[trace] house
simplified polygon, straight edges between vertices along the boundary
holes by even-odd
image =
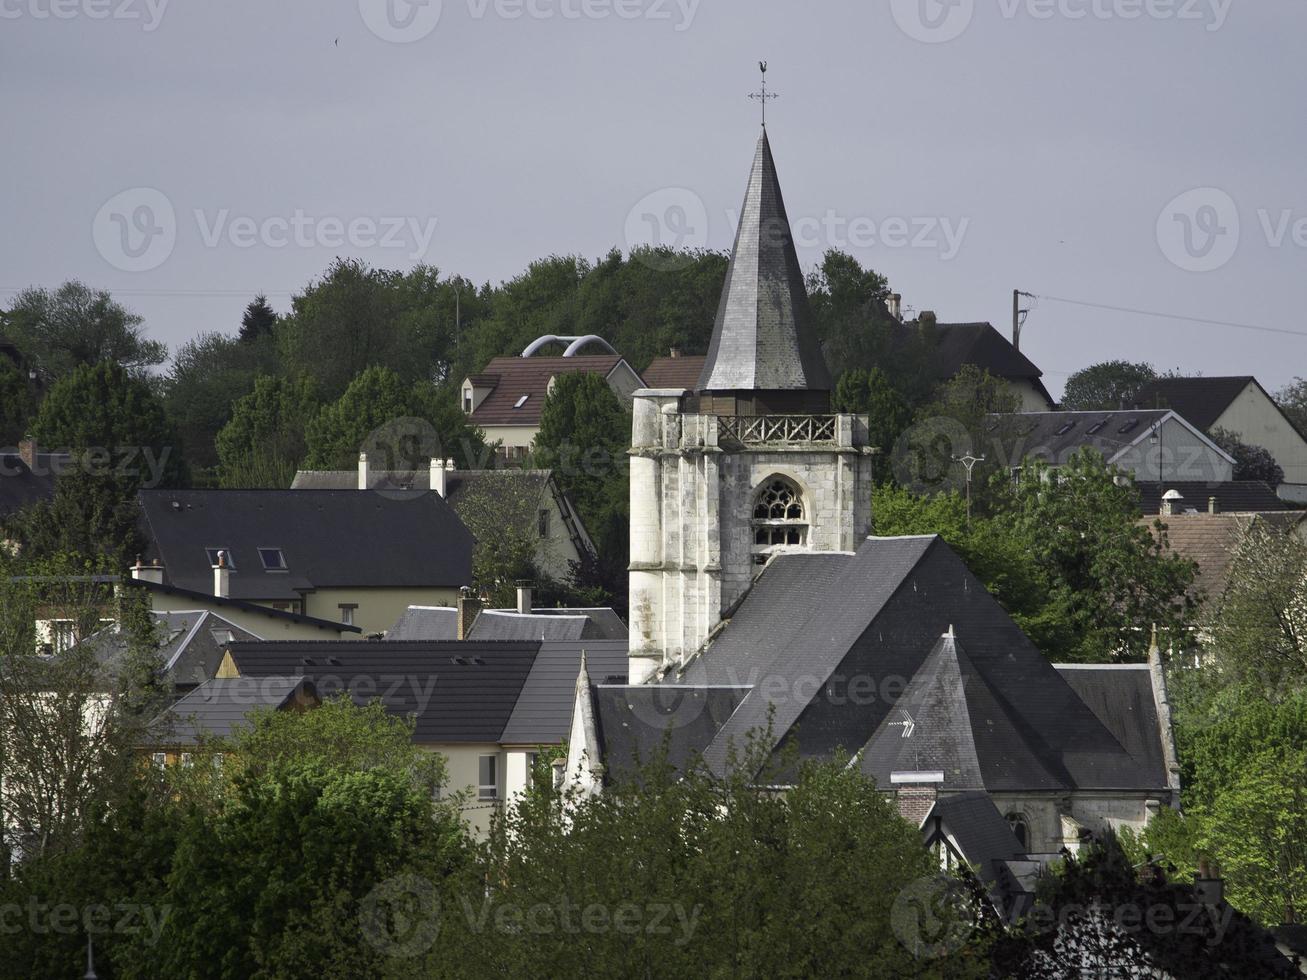
[[[478,640],[610,640],[627,642],[628,630],[615,610],[605,607],[566,608],[532,607],[532,589],[519,584],[517,609],[483,609],[481,601],[466,595],[460,597],[457,608],[411,606],[386,633],[387,640]]]
[[[39,450],[34,439],[25,439],[20,441],[16,452],[0,452],[0,523],[30,505],[52,499],[54,495],[56,477],[72,464],[69,452],[44,452]]]
[[[1018,412],[1048,412],[1056,407],[1042,380],[1043,372],[988,322],[956,323],[936,323],[933,313],[923,312],[917,322],[919,327],[930,330],[934,341],[929,360],[929,368],[936,381],[945,382],[956,376],[964,366],[971,365],[1005,381],[1011,394],[1018,399]]]
[[[1263,481],[1237,481],[1216,483],[1172,480],[1164,483],[1155,481],[1136,481],[1136,487],[1140,493],[1142,512],[1146,515],[1158,515],[1164,512],[1164,497],[1173,492],[1178,496],[1166,505],[1166,513],[1246,513],[1283,511],[1295,509],[1276,493],[1275,489]]]
[[[619,641],[536,642],[504,642],[232,643],[218,675],[222,679],[304,679],[322,700],[345,693],[360,704],[379,699],[390,714],[415,720],[414,744],[447,757],[448,792],[468,791],[470,798],[464,813],[475,832],[485,835],[494,814],[526,788],[537,753],[562,746],[569,730],[575,681],[583,657],[596,677],[626,680],[626,643]]]
[[[189,761],[189,752],[204,739],[225,739],[250,726],[250,714],[261,709],[277,711],[305,711],[318,706],[321,702],[313,683],[304,677],[211,678],[188,693],[157,718],[151,728],[155,732],[148,747],[154,764],[161,767]]]
[[[464,379],[461,390],[461,405],[470,422],[482,430],[488,442],[501,442],[508,459],[521,458],[527,454],[539,430],[542,409],[554,379],[561,374],[581,372],[600,374],[624,405],[629,406],[633,392],[644,386],[640,375],[601,338],[561,338],[549,336],[540,338],[527,347],[520,357],[496,357],[479,373]],[[571,342],[563,356],[533,356],[542,346],[561,341]],[[601,345],[609,351],[605,354],[584,355],[576,353],[588,343]]]
[[[585,526],[551,470],[510,468],[481,470],[457,470],[452,460],[432,459],[428,468],[411,471],[390,471],[371,468],[366,453],[360,453],[358,471],[297,471],[291,486],[293,490],[399,489],[437,492],[468,526],[482,526],[489,520],[501,527],[515,527],[519,533],[536,539],[535,566],[539,573],[555,581],[566,581],[572,573],[573,564],[596,552]]]
[[[693,390],[697,385],[707,359],[706,355],[684,355],[677,349],[672,349],[668,357],[655,358],[641,374],[646,389],[686,389]]]
[[[418,491],[377,493],[319,490],[143,490],[139,496],[148,548],[146,572],[153,585],[181,590],[184,602],[196,595],[235,599],[276,610],[361,628],[366,633],[381,633],[410,605],[454,605],[461,587],[470,584],[473,538],[440,495]]]
[[[1219,428],[1233,433],[1246,444],[1260,446],[1270,452],[1285,473],[1285,483],[1277,490],[1285,499],[1298,503],[1307,503],[1307,441],[1256,379],[1250,376],[1226,377],[1159,378],[1145,385],[1135,396],[1135,403],[1142,408],[1170,408],[1208,434]]]
[[[1233,480],[1234,459],[1185,418],[1170,410],[1138,410],[1106,412],[1044,412],[992,415],[987,418],[981,454],[1000,461],[1015,471],[1028,458],[1040,459],[1055,468],[1066,464],[1079,451],[1088,447],[1100,453],[1107,462],[1131,474],[1136,481],[1169,483],[1173,481],[1227,483]]]

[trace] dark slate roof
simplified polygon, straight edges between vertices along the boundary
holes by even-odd
[[[697,383],[700,391],[761,390],[831,390],[832,382],[812,323],[803,273],[799,263],[766,130],[759,137],[705,366]]]
[[[312,684],[301,677],[279,677],[266,676],[208,680],[174,704],[159,720],[160,730],[154,740],[157,744],[184,746],[196,744],[201,734],[217,738],[224,738],[249,725],[248,714],[262,708],[279,709],[291,701],[302,686],[305,694],[312,695]]]
[[[165,681],[175,688],[186,689],[197,686],[214,677],[229,641],[259,641],[261,637],[242,628],[210,610],[199,609],[150,613],[157,629],[160,642],[158,650],[162,663]],[[85,644],[94,648],[96,657],[101,663],[120,662],[126,653],[126,643],[119,629],[113,625],[86,639]]]
[[[626,643],[629,636],[628,628],[617,612],[610,607],[539,607],[532,610],[533,616],[584,616],[587,621],[581,639],[610,640],[619,640]]]
[[[588,621],[585,616],[540,616],[532,614],[526,615],[507,610],[484,610],[477,615],[466,639],[484,641],[507,640],[513,641],[574,640],[581,639]]]
[[[1008,458],[1017,461],[1032,456],[1058,464],[1065,462],[1082,447],[1093,447],[1110,460],[1144,436],[1168,416],[1168,410],[1148,411],[1134,410],[1111,412],[1047,412],[992,415],[987,418],[986,425],[991,437],[1001,443]]]
[[[1162,496],[1173,489],[1182,495],[1184,509],[1208,512],[1209,498],[1216,497],[1219,513],[1273,512],[1293,509],[1291,505],[1278,496],[1274,488],[1262,481],[1202,482],[1166,482],[1135,482],[1141,496],[1141,508],[1146,517],[1161,513]]]
[[[620,355],[582,355],[573,357],[547,356],[494,358],[477,377],[483,384],[494,378],[494,388],[469,417],[473,425],[505,425],[538,426],[551,378],[566,373],[596,373],[606,378],[624,362]],[[516,406],[524,395],[527,399],[520,407]]]
[[[336,621],[324,620],[239,599],[215,597],[210,591],[201,591],[128,578],[121,580],[124,584],[217,607],[235,609],[276,620],[287,621],[302,625],[309,625],[338,635],[342,633],[362,633],[361,628]],[[109,578],[112,582],[120,580],[117,576]]]
[[[50,461],[56,458],[54,454],[39,454],[36,458],[36,470],[30,469],[17,453],[6,452],[0,455],[0,519],[4,519],[32,504],[51,499],[54,494],[55,470]]]
[[[571,724],[582,650],[586,655],[588,676],[601,683],[625,682],[628,677],[628,650],[625,642],[594,641],[583,643],[543,643],[501,736],[502,743],[521,745],[561,743],[567,739]]]
[[[1067,681],[1093,713],[1159,785],[1165,785],[1167,780],[1160,723],[1149,664],[1101,665],[1072,665],[1056,665],[1057,672]]]
[[[695,389],[707,358],[703,355],[679,355],[675,357],[655,358],[641,374],[646,387],[653,389]]]
[[[232,597],[248,599],[292,599],[314,588],[456,588],[470,583],[473,538],[444,500],[434,493],[278,490],[144,490],[139,494],[150,545],[149,555],[163,562],[166,584],[211,594],[214,577],[206,549],[226,549],[234,563],[229,585]],[[281,548],[288,570],[284,572],[265,571],[256,548]]]
[[[937,537],[868,539],[854,556],[783,556],[772,560],[721,633],[686,673],[702,681],[751,685],[751,689],[705,750],[706,763],[721,772],[731,743],[740,748],[749,732],[764,732],[770,721],[777,753],[793,743],[801,758],[828,758],[840,752],[855,754],[888,732],[908,743],[892,758],[878,750],[870,753],[882,767],[941,769],[932,759],[955,760],[956,780],[964,785],[973,750],[985,790],[1008,791],[1108,788],[1165,789],[1147,763],[1128,752],[1009,617],[947,544]],[[959,686],[969,719],[970,747],[963,743],[948,706],[960,707]],[[899,710],[901,702],[914,716],[915,730],[906,740]],[[903,703],[904,691],[912,691],[916,702]],[[940,637],[951,633],[956,643],[940,644]]]
[[[457,609],[452,607],[438,607],[409,605],[385,634],[385,639],[393,641],[407,641],[424,640],[429,641],[457,639]]]
[[[944,380],[954,377],[964,365],[973,365],[995,376],[1011,380],[1022,380],[1039,384],[1042,391],[1042,371],[990,324],[986,322],[938,324],[936,328],[936,344],[931,362],[932,372],[937,379]]]
[[[1197,427],[1205,431],[1211,428],[1230,405],[1250,384],[1256,384],[1256,379],[1251,376],[1231,377],[1159,378],[1144,386],[1135,396],[1134,403],[1141,408],[1170,408]]]
[[[926,823],[937,817],[943,828],[956,842],[967,862],[978,866],[982,880],[990,884],[1000,876],[1002,864],[1007,861],[1025,859],[1027,855],[1008,823],[1000,813],[989,795],[980,790],[944,796],[937,800],[926,819]]]
[[[596,727],[605,766],[605,779],[620,781],[654,757],[666,746],[668,763],[682,771],[697,764],[722,727],[737,709],[750,690],[745,687],[703,687],[674,685],[600,686],[593,688],[596,708]]]

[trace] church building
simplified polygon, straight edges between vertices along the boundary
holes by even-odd
[[[997,868],[994,879],[1027,877],[1029,860],[1041,861],[1107,827],[1142,827],[1160,807],[1179,805],[1179,780],[1161,664],[1079,666],[1050,664],[942,538],[871,538],[872,450],[866,417],[831,413],[831,376],[815,334],[766,129],[757,147],[707,358],[695,388],[636,391],[632,445],[629,677],[591,677],[582,661],[569,741],[568,771],[587,792],[601,792],[665,745],[675,766],[701,765],[721,775],[748,739],[760,739],[773,760],[846,758],[898,799],[900,812],[923,827],[923,837],[946,858]],[[991,852],[980,855],[944,816],[983,811],[1009,833],[975,835]]]

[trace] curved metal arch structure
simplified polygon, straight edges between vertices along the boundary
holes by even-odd
[[[561,343],[567,345],[562,357],[573,357],[582,349],[592,344],[599,344],[608,352],[615,355],[619,353],[604,339],[596,335],[589,335],[581,337],[547,335],[536,339],[523,350],[521,357],[527,358],[532,356],[544,347],[554,343]]]

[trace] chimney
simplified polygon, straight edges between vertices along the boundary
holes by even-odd
[[[460,590],[460,595],[457,601],[457,639],[465,640],[482,607],[482,600],[476,596],[470,588],[465,587]]]
[[[887,299],[886,305],[890,316],[897,321],[901,321],[902,317],[902,298],[901,294],[893,293]]]
[[[24,464],[31,470],[35,471],[36,467],[36,457],[38,452],[36,440],[30,437],[19,440],[18,447],[19,455]]]
[[[671,347],[669,353],[669,357],[673,359],[679,359],[681,356],[681,350],[677,347]]]
[[[369,489],[369,470],[367,452],[360,452],[358,459],[358,484],[357,489],[361,490],[365,490]]]
[[[921,327],[933,330],[937,325],[937,314],[933,311],[921,311],[918,316],[918,322]]]
[[[163,585],[163,569],[156,559],[149,566],[144,564],[138,554],[135,565],[131,569],[132,580],[144,581],[159,585]]]
[[[1216,496],[1211,496],[1208,501],[1208,511],[1209,515],[1215,515],[1219,514],[1219,505]]]
[[[523,580],[516,583],[517,599],[517,612],[523,615],[527,615],[531,613],[533,608],[533,589],[530,581]]]
[[[1162,498],[1160,516],[1174,516],[1183,513],[1183,505],[1184,499],[1178,491],[1173,489],[1167,491]]]
[[[214,596],[218,598],[228,598],[230,594],[230,570],[228,563],[227,551],[218,551],[218,564],[213,566],[214,580]]]
[[[456,472],[456,465],[453,459],[444,460],[433,457],[430,461],[430,489],[435,492],[442,498],[447,498],[448,490],[448,478],[450,473]]]
[[[941,770],[930,772],[892,772],[890,781],[895,790],[896,802],[901,816],[916,826],[920,826],[934,805],[938,795],[938,787],[943,783],[944,774]]]

